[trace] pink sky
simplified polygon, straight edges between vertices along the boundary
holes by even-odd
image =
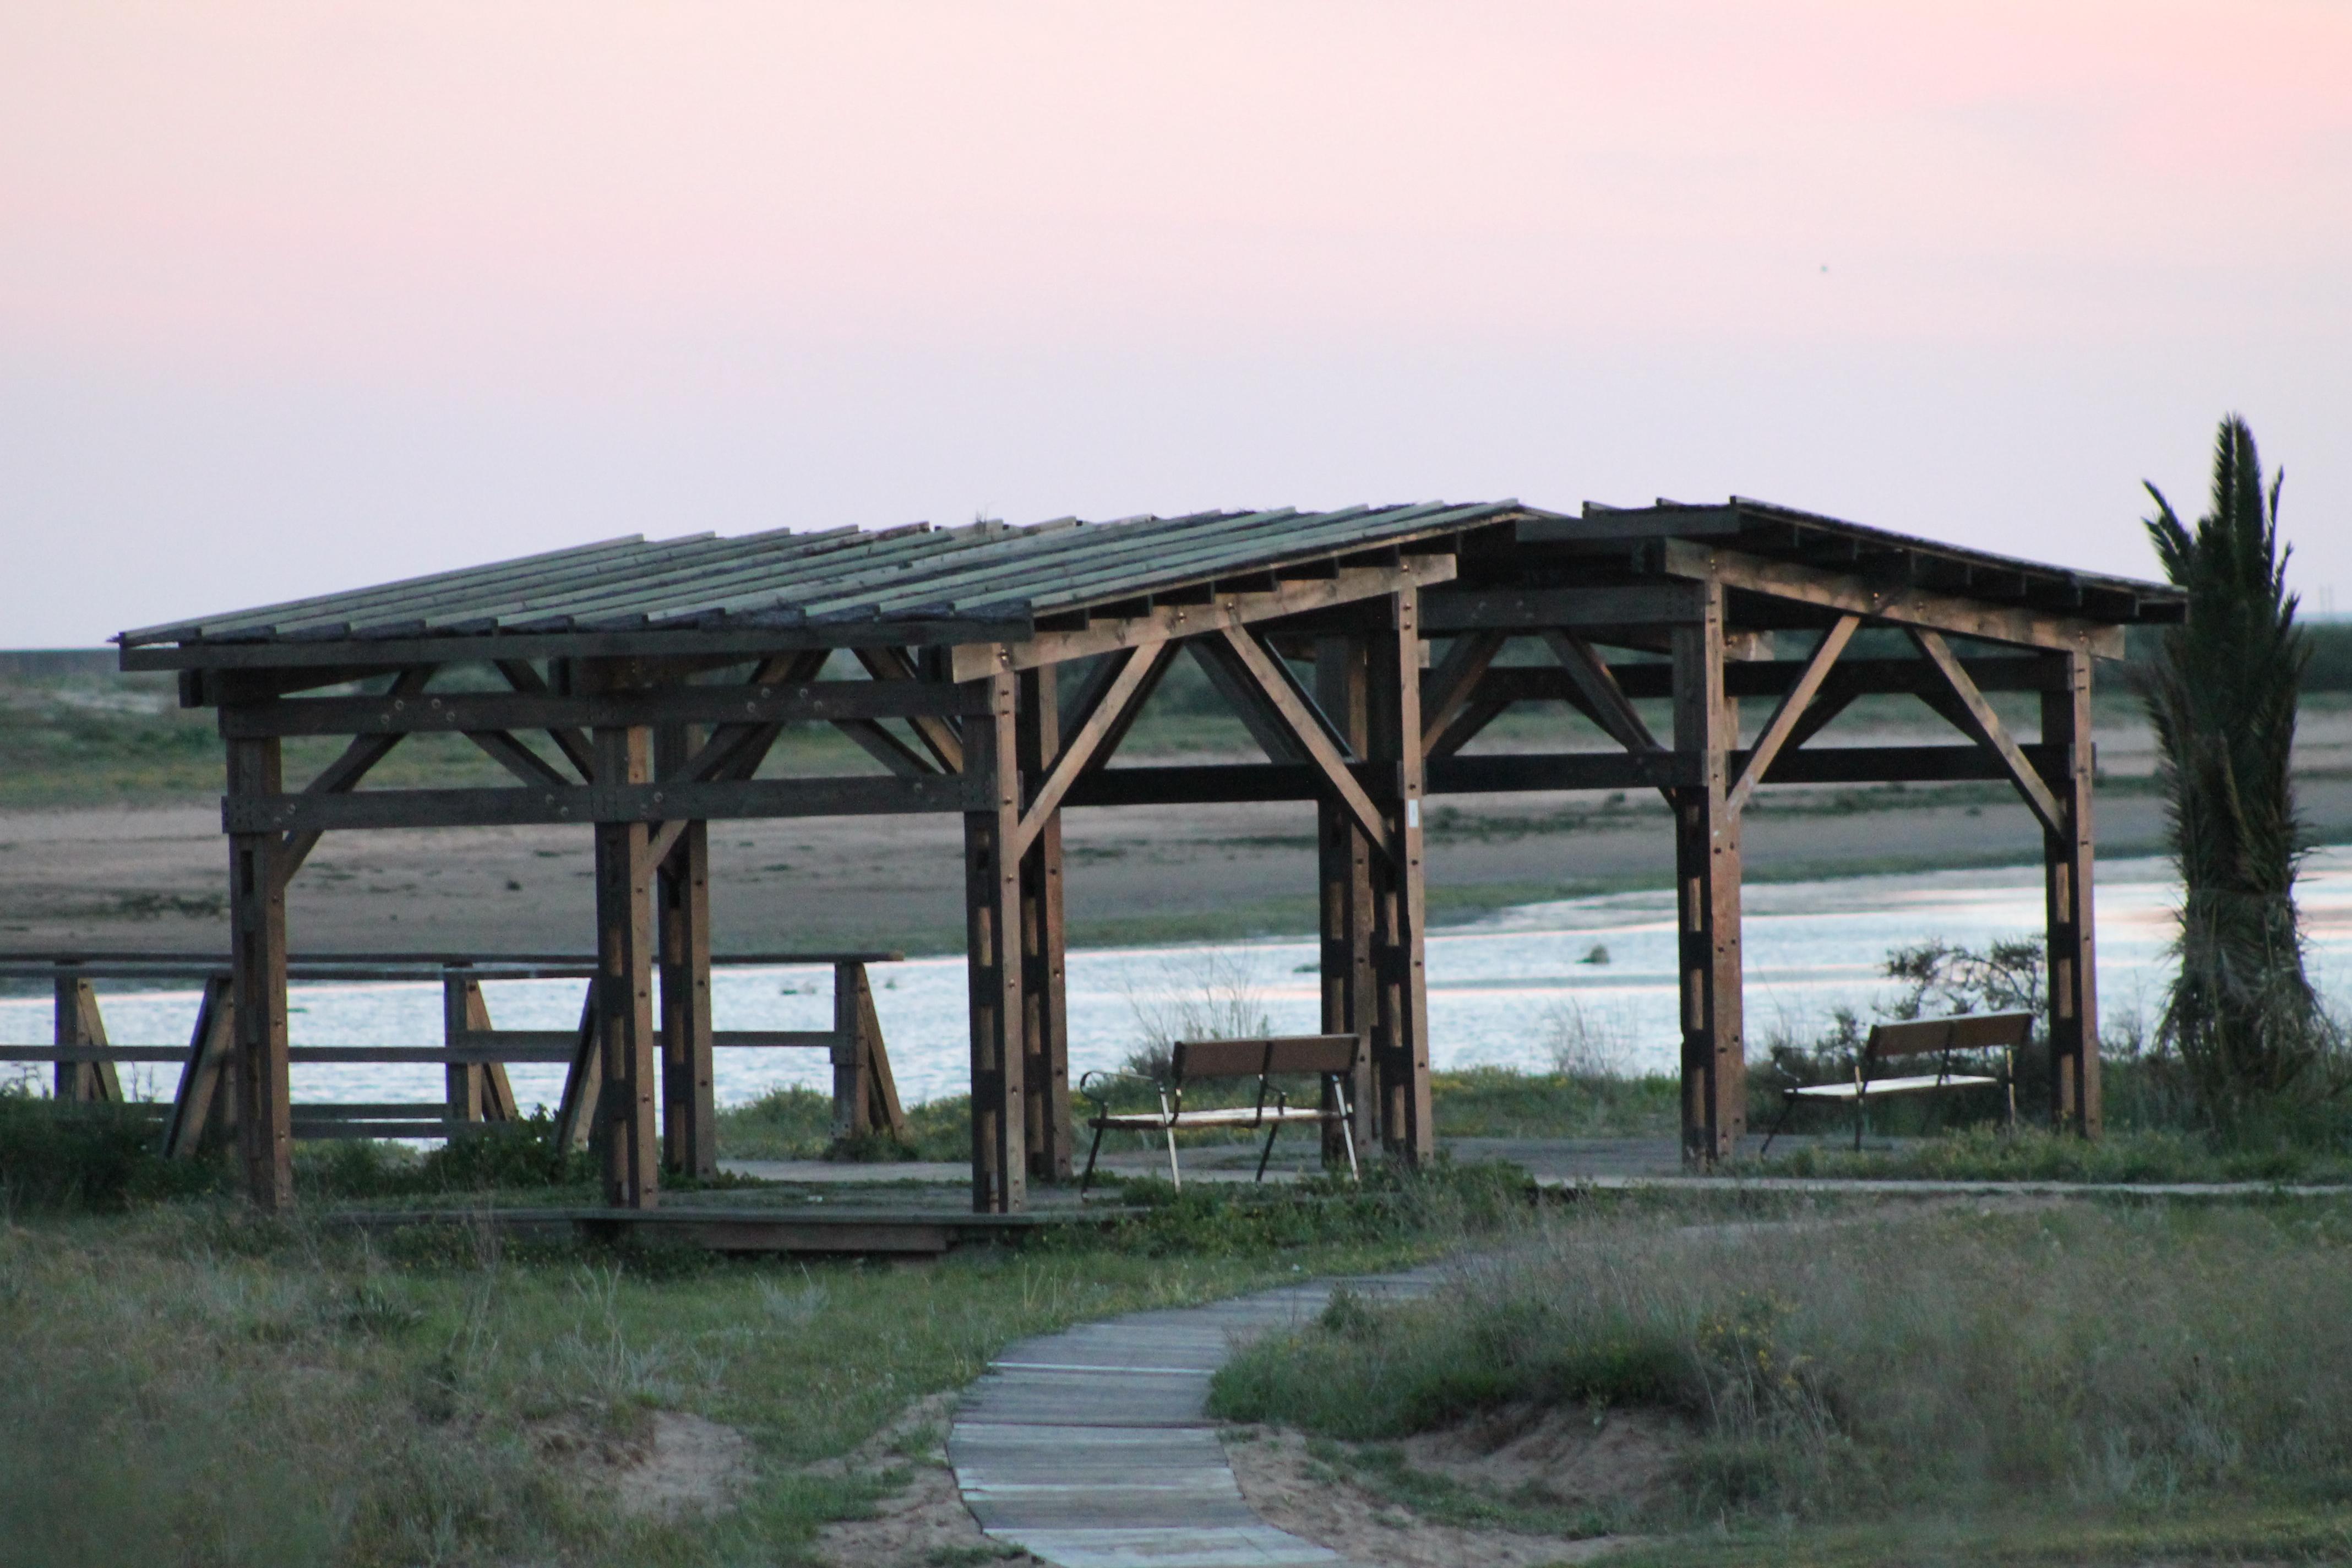
[[[2307,592],[2352,595],[2352,8],[2340,5],[1182,4],[140,5],[25,0],[0,11],[0,530],[11,546],[0,645],[89,644],[122,626],[615,534],[1509,495],[1547,505],[1745,493],[1987,547],[2143,574],[2141,477],[2197,504],[2212,423],[2237,407],[2290,475],[2285,517]]]

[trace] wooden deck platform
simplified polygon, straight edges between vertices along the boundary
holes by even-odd
[[[549,1240],[581,1240],[615,1246],[665,1245],[696,1247],[730,1254],[937,1257],[961,1246],[1016,1245],[1033,1235],[1056,1226],[1108,1225],[1131,1210],[1108,1206],[990,1215],[914,1205],[897,1207],[785,1208],[682,1204],[648,1210],[579,1207],[367,1210],[325,1215],[329,1223],[382,1231],[435,1223],[492,1226],[503,1234]]]

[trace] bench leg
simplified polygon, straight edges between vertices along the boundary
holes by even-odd
[[[1858,1096],[1855,1102],[1853,1149],[1857,1154],[1862,1152],[1866,1121],[1866,1100]]]
[[[1780,1113],[1769,1131],[1763,1146],[1759,1152],[1759,1159],[1767,1156],[1773,1141],[1783,1128],[1792,1112],[1798,1099],[1793,1095],[1784,1094],[1784,1102]]]
[[[1103,1129],[1098,1127],[1094,1130],[1094,1135],[1079,1189],[1079,1194],[1082,1198],[1089,1186],[1103,1135]]]
[[[1165,1130],[1171,1184],[1176,1190],[1181,1191],[1181,1173],[1179,1167],[1173,1121],[1171,1118],[1166,1124]]]
[[[1261,1156],[1255,1181],[1262,1184],[1263,1178],[1267,1167],[1275,1140],[1280,1129],[1280,1123],[1278,1122],[1268,1129],[1268,1133]]]

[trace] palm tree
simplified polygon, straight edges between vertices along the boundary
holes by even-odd
[[[2302,1086],[2320,1052],[2326,1023],[2305,973],[2293,885],[2305,846],[2289,771],[2300,683],[2310,648],[2295,620],[2298,598],[2285,590],[2277,519],[2281,475],[2264,490],[2255,440],[2241,417],[2224,419],[2216,441],[2210,511],[2190,531],[2154,484],[2146,486],[2159,510],[2145,525],[2168,579],[2188,594],[2186,624],[2165,634],[2140,682],[2156,736],[2171,846],[2185,888],[2177,951],[2180,967],[2161,1021],[2162,1037],[2178,1050],[2206,1114],[2221,1128]]]

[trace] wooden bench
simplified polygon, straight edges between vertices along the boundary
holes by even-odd
[[[1080,1078],[1080,1093],[1096,1103],[1097,1113],[1087,1122],[1095,1133],[1079,1189],[1082,1196],[1091,1181],[1104,1132],[1114,1130],[1160,1133],[1166,1140],[1171,1184],[1181,1189],[1175,1133],[1200,1129],[1267,1130],[1255,1179],[1262,1182],[1276,1136],[1284,1125],[1305,1123],[1347,1127],[1352,1118],[1348,1091],[1363,1046],[1360,1037],[1349,1034],[1263,1038],[1180,1041],[1172,1046],[1168,1077],[1157,1079],[1129,1072],[1091,1071]],[[1249,1105],[1187,1110],[1182,1103],[1187,1086],[1206,1080],[1255,1079],[1255,1100]],[[1097,1092],[1094,1084],[1118,1079],[1144,1082],[1155,1089],[1160,1106],[1157,1112],[1113,1113],[1107,1093]],[[1322,1079],[1322,1098],[1315,1107],[1290,1106],[1286,1090],[1274,1081],[1278,1077],[1315,1075]],[[1346,1144],[1351,1178],[1360,1180],[1351,1135],[1341,1140]]]
[[[1854,1107],[1854,1148],[1860,1151],[1869,1102],[1879,1098],[1995,1087],[2005,1090],[2007,1125],[2015,1125],[2014,1056],[2030,1037],[2035,1015],[2020,1011],[1874,1025],[1855,1061],[1853,1082],[1794,1086],[1784,1090],[1783,1109],[1765,1142],[1765,1153],[1800,1102],[1849,1102]],[[1954,1071],[1956,1056],[1991,1050],[2001,1052],[2002,1067],[1999,1077]],[[1932,1054],[1938,1057],[1936,1073],[1881,1078],[1878,1070],[1887,1063]]]

